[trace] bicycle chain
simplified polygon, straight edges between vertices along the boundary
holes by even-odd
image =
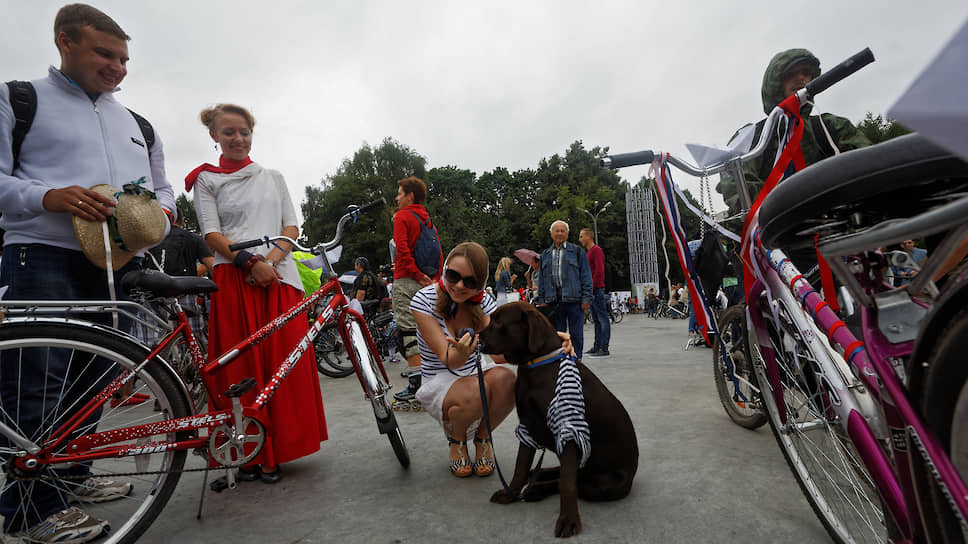
[[[245,465],[225,465],[217,467],[196,468],[176,470],[162,471],[129,472],[125,473],[112,473],[99,476],[95,474],[59,476],[55,478],[43,475],[37,475],[30,477],[22,476],[13,478],[19,481],[26,481],[41,480],[46,481],[69,480],[84,480],[91,477],[122,477],[178,473],[211,471],[238,468]]]

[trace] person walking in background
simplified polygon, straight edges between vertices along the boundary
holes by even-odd
[[[591,307],[594,324],[594,341],[592,349],[585,353],[590,357],[604,357],[609,356],[610,330],[610,322],[606,299],[607,295],[605,291],[605,259],[603,249],[595,243],[593,229],[583,228],[579,234],[579,243],[585,248],[587,258],[591,273],[593,293]]]
[[[194,189],[194,204],[203,236],[216,253],[213,278],[220,288],[211,296],[209,353],[223,353],[304,299],[303,284],[288,242],[278,241],[271,249],[262,247],[234,252],[229,249],[229,244],[268,236],[283,235],[295,240],[298,236],[297,218],[284,177],[277,171],[264,168],[249,158],[255,121],[248,109],[232,104],[219,104],[201,111],[200,119],[221,151],[218,167],[205,163],[186,176],[186,190]],[[278,465],[316,452],[328,436],[314,354],[311,348],[299,359],[266,407],[271,422],[265,446],[252,462],[239,470],[239,480],[278,483],[283,477]],[[248,377],[256,378],[257,386],[242,397],[242,404],[250,404],[272,378],[278,364],[284,362],[291,347],[301,341],[306,329],[305,320],[293,320],[213,377],[210,400],[215,409],[231,409],[231,400],[223,394],[230,386]]]
[[[5,230],[0,283],[7,287],[4,300],[104,300],[110,298],[104,261],[98,266],[86,258],[71,226],[75,219],[101,223],[114,214],[115,200],[89,188],[106,183],[117,189],[144,177],[143,187],[153,192],[164,210],[170,213],[175,209],[174,193],[165,175],[163,144],[148,122],[129,111],[114,96],[127,74],[129,37],[111,17],[89,5],[73,4],[60,8],[53,23],[53,38],[60,57],[60,68],[50,67],[46,78],[0,86],[0,228]],[[76,477],[77,486],[70,490],[38,480],[6,479],[0,499],[0,513],[3,517],[3,541],[56,542],[89,542],[108,531],[109,524],[68,503],[85,505],[123,499],[134,487],[129,478],[92,477],[89,463],[62,468]],[[98,359],[82,370],[71,365],[71,357],[53,353],[46,357],[0,357],[0,421],[40,444],[60,420],[51,414],[70,414],[91,399],[105,373],[112,375],[113,362]],[[118,282],[124,273],[141,267],[141,257],[127,253],[128,264],[116,271],[113,281]],[[89,317],[110,326],[111,320],[106,314]],[[14,107],[32,102],[28,112],[16,111]],[[0,438],[0,447],[7,449],[7,438]],[[97,421],[100,410],[87,421]]]
[[[496,301],[498,306],[505,304],[509,301],[508,296],[513,290],[512,284],[516,279],[518,275],[510,273],[511,259],[506,256],[499,261],[495,274],[495,284],[494,289]]]
[[[411,299],[421,288],[430,285],[440,277],[440,270],[432,277],[421,271],[415,259],[415,253],[421,233],[422,225],[432,225],[429,214],[423,205],[427,197],[427,189],[425,183],[417,177],[412,176],[398,181],[398,193],[396,197],[398,209],[393,218],[393,239],[395,250],[392,304],[396,324],[401,343],[398,349],[407,360],[409,379],[408,388],[395,394],[393,399],[403,402],[412,400],[420,386],[420,354],[417,337],[417,326],[410,308]],[[441,250],[439,259],[442,263],[443,257]]]
[[[569,227],[565,221],[557,220],[552,223],[550,231],[553,244],[543,251],[540,258],[540,263],[537,301],[541,307],[552,306],[556,311],[556,327],[559,332],[570,332],[572,344],[580,361],[583,352],[583,335],[584,313],[590,306],[592,298],[592,283],[591,272],[585,252],[578,246],[567,242]]]

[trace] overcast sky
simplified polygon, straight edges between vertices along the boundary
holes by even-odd
[[[794,46],[811,49],[827,68],[869,45],[878,61],[819,97],[817,109],[860,121],[866,112],[884,113],[968,15],[966,0],[878,0],[789,2],[688,0],[600,2],[368,2],[172,0],[156,1],[105,0],[92,4],[112,16],[131,35],[129,73],[117,98],[149,119],[165,143],[168,178],[182,192],[186,173],[202,162],[216,162],[218,155],[197,114],[204,106],[229,101],[248,107],[257,119],[251,158],[286,175],[296,205],[304,200],[304,186],[317,184],[366,142],[376,145],[388,135],[426,157],[429,167],[452,165],[481,174],[502,165],[512,171],[535,167],[540,159],[563,151],[580,138],[586,147],[607,146],[615,153],[655,148],[687,156],[683,143],[723,144],[741,124],[763,118],[759,89],[764,68],[774,53]],[[0,45],[3,80],[44,78],[48,65],[60,65],[52,34],[53,17],[63,2],[0,0],[3,19]],[[632,183],[648,171],[644,166],[620,171]],[[699,183],[680,174],[676,181],[695,192]]]

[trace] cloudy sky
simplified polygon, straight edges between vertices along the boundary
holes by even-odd
[[[430,167],[454,165],[480,174],[500,166],[515,170],[535,167],[540,159],[563,151],[575,140],[621,152],[655,148],[686,156],[685,143],[723,144],[740,125],[763,117],[759,91],[763,70],[774,53],[792,47],[810,48],[827,68],[869,45],[878,61],[818,98],[818,109],[859,121],[867,111],[883,114],[968,15],[965,0],[875,0],[791,2],[767,1],[636,0],[620,2],[464,2],[360,2],[176,0],[155,1],[103,0],[93,4],[113,16],[131,36],[129,73],[118,99],[151,120],[165,143],[168,177],[179,191],[186,173],[202,162],[216,162],[218,154],[197,115],[203,107],[222,101],[248,106],[257,119],[252,158],[285,174],[295,201],[303,201],[305,185],[317,184],[365,142],[376,145],[388,135],[426,157]],[[2,80],[44,78],[47,66],[60,64],[51,33],[54,15],[63,2],[0,0],[4,21],[0,39]],[[646,173],[645,167],[621,171],[633,183]],[[680,174],[678,181],[695,192],[699,183]]]

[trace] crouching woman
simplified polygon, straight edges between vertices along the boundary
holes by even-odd
[[[411,301],[411,307],[418,331],[417,339],[421,357],[422,384],[415,396],[443,428],[449,444],[450,470],[455,477],[488,476],[494,472],[494,454],[486,426],[482,423],[483,411],[475,363],[480,359],[483,372],[491,428],[496,428],[514,408],[515,374],[509,368],[494,364],[505,362],[501,356],[483,357],[477,349],[476,335],[473,341],[469,334],[460,335],[462,329],[469,328],[479,332],[489,324],[489,316],[497,307],[493,298],[483,291],[489,274],[486,249],[474,242],[462,242],[449,253],[444,264],[444,273],[439,281],[418,291]],[[475,447],[475,462],[471,464],[466,440],[472,436]]]

